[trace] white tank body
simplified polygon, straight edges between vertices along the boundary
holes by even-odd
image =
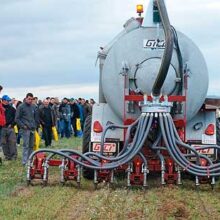
[[[128,67],[128,74],[130,81],[130,90],[140,89],[144,93],[151,94],[152,87],[154,83],[159,70],[164,50],[163,39],[164,41],[164,32],[162,28],[150,27],[139,27],[121,35],[112,45],[108,52],[104,62],[100,81],[104,98],[118,117],[122,119],[124,112],[124,77],[122,73],[124,65]],[[205,100],[208,88],[208,70],[203,56],[201,52],[195,44],[190,39],[180,32],[177,32],[180,50],[182,54],[183,66],[187,71],[188,83],[186,107],[187,109],[187,120],[190,120],[199,110]],[[162,95],[177,95],[179,88],[183,86],[183,74],[179,67],[179,63],[175,47],[173,54],[168,74],[162,89]],[[131,117],[136,117],[140,113],[137,108],[135,114],[131,115]],[[157,39],[159,39],[159,44],[157,44]]]

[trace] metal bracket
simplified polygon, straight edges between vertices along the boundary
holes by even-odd
[[[123,61],[122,64],[122,69],[120,73],[118,74],[121,74],[123,76],[127,76],[129,72],[130,68],[128,62],[127,61]]]

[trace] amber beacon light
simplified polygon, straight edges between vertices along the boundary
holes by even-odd
[[[143,5],[139,4],[136,6],[137,12],[138,13],[140,14],[143,13]]]

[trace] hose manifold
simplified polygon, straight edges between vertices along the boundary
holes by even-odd
[[[171,111],[172,106],[173,108],[173,103],[168,101],[168,97],[166,96],[164,96],[164,101],[160,101],[160,96],[158,97],[152,96],[153,101],[148,101],[147,99],[147,95],[144,95],[144,101],[140,103],[142,113],[170,113]]]

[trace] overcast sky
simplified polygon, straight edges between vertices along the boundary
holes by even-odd
[[[136,16],[136,4],[143,3],[146,9],[148,0],[0,0],[0,82],[4,87],[4,94],[8,94],[12,97],[23,98],[27,92],[32,92],[41,98],[49,96],[68,97],[98,97],[98,67],[94,67],[99,47],[108,44],[122,29],[123,24],[131,17]],[[197,44],[205,56],[207,63],[210,77],[209,94],[216,95],[220,95],[220,81],[219,77],[220,63],[220,32],[219,28],[220,24],[220,0],[167,0],[167,5],[171,23],[179,30],[185,33]]]

